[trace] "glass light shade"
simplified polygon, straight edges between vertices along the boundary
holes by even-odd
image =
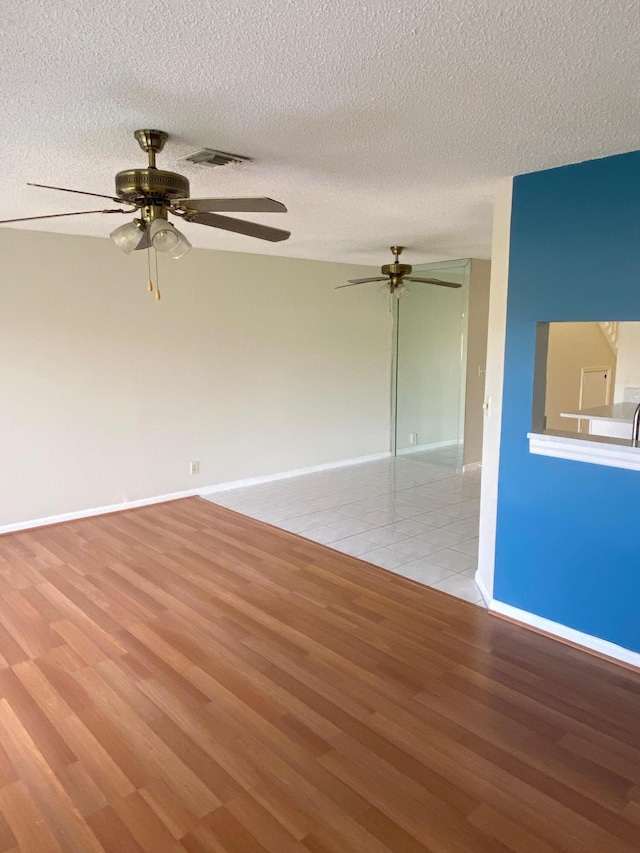
[[[157,218],[152,221],[149,227],[150,240],[152,245],[157,251],[170,253],[177,248],[179,242],[178,233],[172,224],[166,220],[161,218]]]
[[[118,227],[109,235],[119,249],[127,254],[131,254],[138,246],[144,237],[144,230],[138,222],[135,220]]]
[[[181,232],[174,228],[175,233],[178,238],[178,242],[175,248],[168,253],[172,259],[178,259],[187,253],[192,247],[188,240]]]
[[[395,289],[393,293],[394,297],[399,299],[401,296],[409,291],[409,289],[404,283],[400,283]]]

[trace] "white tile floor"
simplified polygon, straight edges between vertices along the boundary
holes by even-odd
[[[468,601],[483,605],[481,594],[473,579],[477,567],[480,473],[458,474],[459,451],[448,449],[424,452],[326,471],[204,496],[213,502],[329,546]]]

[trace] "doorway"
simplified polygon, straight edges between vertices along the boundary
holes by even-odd
[[[591,367],[589,368],[582,368],[581,377],[579,406],[580,410],[609,405],[610,400],[610,383],[611,367]],[[589,432],[589,420],[580,420],[580,432]]]
[[[393,414],[392,431],[395,455],[419,462],[427,462],[459,470],[462,466],[464,433],[467,332],[467,316],[470,264],[469,259],[431,264],[414,265],[412,275],[422,275],[461,284],[459,289],[409,282],[409,291],[394,302],[395,316]]]

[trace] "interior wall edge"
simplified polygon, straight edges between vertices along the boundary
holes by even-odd
[[[474,580],[480,591],[482,595],[484,601],[487,607],[490,607],[492,600],[492,594],[487,588],[483,580],[478,571],[475,573]]]
[[[502,182],[495,196],[492,249],[485,391],[485,413],[483,435],[478,572],[475,580],[488,602],[493,594],[497,516],[498,478],[500,451],[505,348],[509,257],[513,179]]]

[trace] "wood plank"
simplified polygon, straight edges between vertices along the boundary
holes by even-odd
[[[0,536],[0,853],[150,853],[364,853],[636,853],[640,844],[640,676],[498,619],[477,608],[331,549],[196,498]]]
[[[11,849],[17,842],[17,849],[24,853],[64,853],[63,849],[56,840],[45,818],[31,798],[23,782],[19,781],[0,788],[0,808],[10,832],[3,832],[3,851]]]
[[[101,853],[102,848],[68,795],[60,781],[22,724],[17,714],[5,699],[0,699],[0,740],[6,750],[40,812],[46,817],[48,826],[64,850],[76,853]],[[9,814],[5,811],[5,816],[9,821]]]

